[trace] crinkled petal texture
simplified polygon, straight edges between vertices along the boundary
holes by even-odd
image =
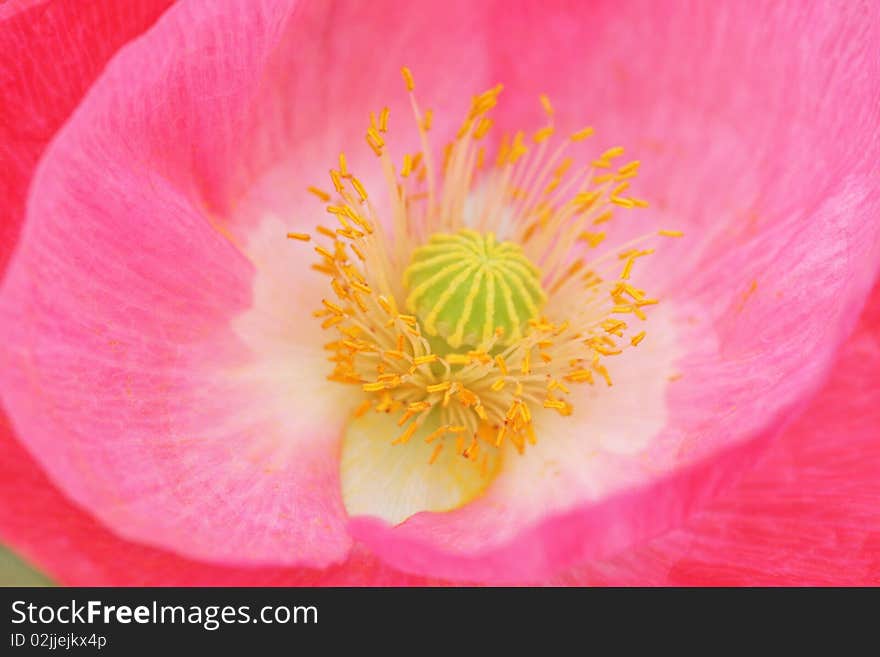
[[[555,584],[719,586],[792,585],[880,585],[880,376],[880,287],[876,287],[856,332],[847,340],[827,382],[803,416],[778,439],[758,465],[737,484],[682,527],[609,561],[589,563],[553,580]]]
[[[231,567],[189,559],[173,553],[121,538],[67,498],[54,484],[39,465],[12,436],[11,429],[0,415],[0,487],[4,504],[0,505],[0,534],[5,542],[61,584],[75,586],[399,586],[441,584],[442,582],[405,574],[388,567],[362,547],[355,547],[343,563],[325,568]]]
[[[322,566],[345,559],[351,532],[384,560],[407,571],[482,581],[537,579],[578,560],[611,554],[679,523],[755,460],[770,439],[817,388],[869,289],[878,261],[876,12],[868,7],[621,3],[489,7],[490,16],[447,2],[411,13],[278,2],[182,4],[171,9],[153,29],[117,57],[49,149],[30,191],[27,226],[0,295],[0,384],[16,433],[64,492],[124,537],[209,560]],[[654,201],[654,227],[682,228],[689,237],[654,261],[649,274],[668,308],[662,334],[676,347],[676,376],[665,382],[657,425],[637,455],[596,448],[589,419],[558,425],[475,502],[452,512],[418,514],[396,528],[367,517],[346,522],[340,497],[338,439],[349,399],[323,384],[319,336],[301,319],[321,295],[300,258],[286,258],[272,234],[315,222],[299,190],[319,178],[317,162],[362,142],[362,111],[396,98],[398,65],[411,62],[428,103],[452,117],[469,96],[499,79],[509,86],[498,120],[509,125],[538,122],[529,107],[512,101],[549,92],[564,128],[588,121],[645,161],[641,194]],[[618,413],[640,412],[620,382]],[[369,159],[349,157],[362,179],[369,184]]]
[[[558,125],[571,130],[593,122],[604,147],[620,144],[642,161],[638,192],[653,202],[654,228],[683,229],[686,237],[670,247],[665,245],[638,278],[673,314],[659,329],[680,356],[665,389],[664,414],[646,403],[642,427],[638,372],[623,366],[633,397],[620,384],[610,410],[622,432],[654,431],[642,450],[631,456],[596,447],[595,431],[612,431],[600,405],[572,422],[558,422],[477,501],[447,514],[418,514],[396,527],[371,518],[355,519],[353,532],[376,552],[405,570],[497,581],[545,575],[561,565],[612,554],[678,524],[749,465],[817,389],[839,345],[853,325],[877,271],[880,200],[878,193],[878,61],[873,51],[880,35],[877,7],[832,4],[607,2],[536,5],[516,12],[501,4],[492,20],[497,33],[491,44],[495,76],[505,83],[506,103],[497,116],[506,127],[538,123],[541,109],[531,98],[545,91],[556,106]],[[657,376],[659,357],[648,356],[643,376]],[[644,225],[608,234],[611,241],[635,235]],[[622,445],[631,435],[607,442]]]
[[[172,0],[98,0],[84,5],[43,0],[13,0],[0,6],[0,148],[0,270],[4,270],[23,219],[27,189],[38,158],[63,121],[68,117],[109,58],[118,48],[150,26],[170,4]]]
[[[679,529],[609,560],[582,565],[548,581],[560,585],[729,585],[880,584],[880,441],[877,434],[880,389],[876,373],[880,367],[880,288],[876,288],[856,333],[845,343],[830,378],[800,420],[775,441],[768,455],[738,483]],[[428,585],[442,582],[402,574],[384,565],[361,548],[355,548],[344,564],[326,569],[233,568],[207,564],[120,539],[60,494],[39,467],[9,435],[8,428],[0,424],[0,480],[6,502],[0,508],[0,527],[17,549],[67,585]]]
[[[183,3],[171,8],[152,29],[117,55],[48,149],[30,189],[26,227],[4,283],[0,311],[2,391],[14,430],[61,488],[121,536],[202,559],[255,564],[297,564],[319,567],[344,560],[351,543],[340,495],[338,442],[349,408],[341,387],[327,385],[318,326],[304,318],[320,301],[321,291],[308,271],[308,259],[285,238],[285,231],[314,223],[320,204],[304,202],[306,185],[326,176],[326,156],[363,140],[366,107],[381,109],[380,89],[400,88],[399,71],[386,63],[421,49],[425,81],[439,98],[451,94],[450,84],[469,79],[482,68],[479,53],[457,47],[477,32],[480,16],[446,4],[402,18],[383,8],[270,1]],[[419,40],[429,31],[437,40],[425,50]],[[403,114],[404,93],[392,111]]]

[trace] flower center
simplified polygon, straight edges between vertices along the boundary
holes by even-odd
[[[546,298],[540,283],[540,270],[531,263],[520,246],[510,241],[498,242],[492,232],[481,234],[473,230],[463,229],[454,234],[434,233],[428,243],[416,249],[404,274],[404,284],[407,289],[406,305],[418,318],[424,331],[431,336],[443,338],[450,348],[441,349],[447,353],[464,345],[473,347],[486,342],[497,332],[496,346],[508,345],[521,339],[527,330],[529,321],[536,319]]]
[[[501,138],[493,165],[482,140],[493,126],[488,114],[496,106],[501,85],[474,97],[470,111],[454,139],[443,150],[442,166],[437,168],[428,136],[433,114],[421,111],[414,97],[412,75],[403,71],[420,137],[420,151],[405,154],[398,168],[385,145],[389,108],[371,116],[365,140],[378,158],[390,201],[388,216],[380,216],[368,198],[366,187],[348,169],[344,154],[330,174],[334,192],[310,187],[339,226],[316,228],[327,242],[314,248],[320,258],[313,268],[329,277],[332,295],[315,314],[335,337],[325,345],[334,368],[328,379],[356,387],[363,400],[354,417],[371,412],[396,414],[399,435],[376,437],[396,445],[419,441],[430,445],[429,463],[450,452],[476,464],[484,479],[495,471],[501,448],[511,442],[521,454],[536,438],[534,414],[551,411],[567,416],[573,412],[572,385],[613,384],[606,361],[641,343],[647,333],[638,326],[647,319],[646,308],[658,302],[629,280],[638,260],[654,251],[642,245],[659,234],[651,233],[594,256],[617,212],[647,207],[646,201],[625,195],[640,166],[638,161],[616,164],[624,149],[611,148],[579,167],[565,153],[568,146],[591,137],[592,128],[580,129],[551,150],[554,111],[546,97],[540,98],[550,122],[527,138],[523,132]],[[308,233],[288,233],[289,238],[310,241]],[[680,237],[681,232],[661,230],[659,236]]]

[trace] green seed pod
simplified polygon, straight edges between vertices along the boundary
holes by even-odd
[[[538,317],[545,298],[541,285],[541,272],[524,254],[521,247],[511,242],[497,242],[493,233],[482,234],[465,229],[453,234],[438,233],[431,236],[428,243],[415,250],[403,278],[407,291],[406,305],[419,319],[423,329],[428,335],[442,338],[455,350],[464,345],[477,346],[490,339],[497,329],[501,329],[498,344],[505,345],[520,339],[527,330],[529,321]]]

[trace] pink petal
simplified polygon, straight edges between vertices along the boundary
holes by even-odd
[[[804,415],[775,442],[765,458],[736,485],[682,528],[609,561],[582,566],[554,581],[561,584],[760,586],[764,585],[880,585],[880,376],[880,287],[876,288],[856,332],[849,338],[835,364],[830,379]]]
[[[119,47],[149,27],[172,0],[139,0],[135,1],[99,0],[82,5],[44,0],[27,1],[13,0],[0,6],[0,272],[4,269],[16,241],[23,218],[27,188],[37,161],[48,142],[73,109],[106,62]]]
[[[876,430],[880,391],[874,374],[880,366],[880,288],[876,288],[856,333],[847,343],[834,367],[834,374],[799,421],[780,437],[760,464],[683,528],[608,560],[580,566],[547,582],[559,585],[729,585],[880,584],[880,546],[878,542],[880,462]],[[62,496],[27,453],[9,436],[9,429],[0,414],[0,484],[7,502],[0,507],[0,531],[18,550],[68,585],[423,585],[432,581],[398,573],[357,548],[345,564],[323,571],[303,569],[237,569],[204,564],[119,539]]]
[[[334,395],[345,388],[327,385],[317,324],[304,316],[320,304],[321,290],[308,270],[309,258],[284,238],[284,230],[313,224],[318,203],[305,204],[305,186],[326,175],[327,164],[342,145],[362,144],[366,109],[397,92],[391,115],[403,117],[404,94],[397,64],[389,68],[387,57],[410,60],[434,94],[452,93],[451,86],[481,75],[481,57],[461,57],[476,46],[419,51],[419,41],[428,28],[448,43],[473,35],[479,14],[445,4],[396,30],[396,14],[378,7],[303,7],[281,2],[181,4],[171,8],[155,27],[115,58],[48,150],[32,185],[26,226],[0,296],[3,400],[17,434],[64,492],[121,536],[201,559],[252,564],[300,564],[318,567],[342,561],[349,549],[338,481],[338,438],[349,408]]]
[[[62,584],[98,586],[169,586],[180,585],[229,586],[254,585],[277,586],[326,586],[339,585],[394,586],[431,584],[431,581],[400,573],[384,565],[361,548],[355,548],[343,564],[325,569],[290,568],[237,568],[190,560],[172,553],[122,539],[97,522],[91,515],[69,501],[48,478],[41,468],[13,437],[4,415],[0,411],[0,488],[4,502],[0,507],[0,537]]]
[[[806,135],[811,139],[803,141],[811,147],[800,149],[812,153],[821,153],[823,158],[827,158],[835,166],[842,167],[841,161],[847,160],[847,175],[842,177],[830,175],[824,169],[818,173],[814,170],[819,167],[807,167],[809,175],[804,175],[802,179],[790,180],[783,177],[783,182],[790,183],[794,189],[782,187],[779,181],[770,176],[768,181],[761,177],[757,178],[762,187],[767,187],[767,197],[770,191],[776,192],[781,188],[787,192],[796,192],[802,189],[825,189],[814,182],[820,178],[819,173],[823,174],[822,182],[834,181],[834,185],[839,185],[840,189],[835,187],[823,198],[825,205],[818,214],[821,220],[815,232],[827,237],[827,229],[830,228],[836,240],[834,247],[851,256],[850,266],[842,267],[837,271],[828,272],[823,270],[822,266],[829,254],[821,249],[815,253],[809,252],[813,259],[808,258],[805,263],[795,272],[800,276],[814,276],[819,270],[822,274],[822,288],[825,294],[816,302],[816,308],[831,313],[824,319],[828,320],[827,335],[811,336],[816,340],[823,339],[821,347],[817,352],[816,360],[811,363],[815,371],[808,372],[802,377],[796,377],[788,392],[788,397],[776,402],[782,410],[787,409],[795,398],[802,395],[802,391],[808,389],[821,374],[827,361],[827,355],[839,339],[845,328],[846,319],[853,316],[852,305],[856,306],[867,281],[873,274],[873,269],[864,266],[861,276],[858,275],[861,257],[876,258],[876,252],[871,250],[875,248],[876,238],[872,225],[866,223],[865,231],[859,235],[853,235],[851,225],[842,221],[838,214],[855,214],[856,221],[861,216],[871,216],[863,214],[872,210],[864,200],[865,190],[864,179],[877,171],[867,168],[865,164],[877,160],[872,156],[876,150],[876,142],[871,142],[865,147],[863,138],[861,149],[855,155],[852,148],[853,136],[860,136],[864,133],[863,118],[849,116],[849,113],[840,112],[840,115],[849,118],[848,126],[852,126],[852,134],[847,130],[833,129],[826,133],[840,138],[840,143],[834,142],[832,148],[828,145],[832,140],[822,141],[821,136],[810,132]],[[260,149],[260,144],[265,144],[266,140],[259,139],[239,141],[239,134],[254,134],[246,130],[239,132],[231,130],[223,134],[208,134],[208,126],[214,117],[208,118],[208,113],[203,120],[200,113],[191,107],[188,112],[180,113],[184,118],[183,123],[189,122],[194,125],[185,124],[186,129],[199,136],[199,142],[202,146],[195,158],[179,158],[180,150],[168,148],[166,153],[160,148],[156,154],[156,161],[150,163],[151,167],[155,166],[161,174],[176,182],[183,182],[180,205],[186,210],[192,197],[196,197],[200,203],[199,207],[206,206],[214,213],[224,214],[223,221],[229,221],[229,226],[223,225],[224,230],[235,239],[247,236],[248,231],[243,229],[248,225],[244,218],[236,216],[234,221],[230,219],[231,212],[229,210],[243,190],[254,186],[253,181],[265,163],[276,157],[278,153],[274,148],[275,143],[284,144],[283,140],[276,142],[268,140],[272,147]],[[659,182],[653,184],[661,192],[668,187],[673,192],[665,207],[677,208],[674,218],[678,218],[678,209],[682,207],[690,207],[684,215],[688,221],[686,226],[704,227],[717,216],[727,217],[725,221],[718,222],[728,230],[734,224],[731,218],[731,199],[736,200],[737,193],[724,194],[725,190],[732,189],[736,192],[749,189],[749,176],[744,181],[734,176],[725,177],[725,182],[732,180],[737,184],[720,186],[715,178],[699,178],[702,172],[712,171],[713,177],[716,172],[727,173],[741,172],[744,168],[742,164],[752,157],[756,157],[755,152],[764,153],[759,149],[754,151],[759,145],[762,149],[766,144],[757,137],[770,135],[776,140],[780,133],[785,134],[778,123],[784,123],[785,127],[789,127],[791,113],[784,107],[771,108],[776,122],[770,121],[762,124],[766,129],[766,135],[757,130],[749,132],[743,122],[747,118],[744,108],[734,103],[732,117],[722,117],[731,122],[732,128],[728,132],[743,130],[746,136],[741,144],[730,138],[718,139],[712,142],[719,144],[710,153],[711,157],[704,157],[704,152],[694,153],[692,148],[686,153],[687,157],[678,158],[690,163],[690,167],[668,167],[672,170],[679,170],[689,174],[670,178],[657,176],[653,179]],[[641,114],[642,110],[636,110],[628,115],[623,108],[608,104],[607,115],[603,114],[604,127],[609,128],[614,127],[616,121],[620,122],[620,131],[616,133],[612,130],[609,134],[615,134],[626,139],[631,135],[638,134],[637,126],[641,122],[657,131],[663,128],[679,125],[693,125],[702,127],[693,131],[694,136],[709,134],[716,135],[725,133],[714,119],[715,107],[711,113],[698,103],[693,104],[699,109],[696,114],[704,113],[703,122],[690,121],[690,98],[687,103],[678,102],[660,103],[638,103],[632,106],[642,108],[648,106],[657,110],[651,115],[658,117],[649,121]],[[576,543],[583,538],[579,531],[570,531],[576,524],[566,523],[563,518],[560,524],[552,524],[549,531],[559,533],[560,542],[539,540],[530,544],[526,540],[525,547],[521,553],[510,552],[499,559],[499,566],[491,576],[502,578],[510,577],[512,572],[540,573],[544,564],[550,564],[546,568],[555,567],[566,560],[574,557],[570,548],[572,543]],[[631,30],[633,34],[640,34],[638,28],[654,34],[656,17],[645,20],[640,19],[641,14],[649,15],[650,5],[636,7],[636,16],[630,16],[625,12],[614,13],[603,10],[600,17],[603,23],[607,21],[610,26],[600,30],[602,38],[594,41],[583,38],[584,35],[576,35],[580,44],[586,44],[585,48],[592,49],[594,44],[599,44],[606,48],[609,33],[613,37],[612,41],[619,39],[622,46],[627,46],[625,54],[629,57],[638,52],[640,48],[634,48],[626,31]],[[734,357],[743,356],[742,346],[734,339],[750,326],[746,320],[736,321],[732,308],[736,308],[728,292],[716,289],[719,284],[718,276],[707,276],[705,289],[696,289],[690,290],[702,300],[711,297],[716,300],[711,315],[713,319],[720,315],[730,319],[730,323],[723,327],[731,349],[728,353]],[[734,472],[740,460],[747,462],[751,460],[752,452],[757,452],[758,445],[750,443],[749,448],[736,453],[725,460],[717,459],[710,464],[716,469],[720,469],[720,475],[709,475],[709,468],[696,469],[690,474],[694,486],[686,491],[688,495],[671,496],[670,500],[685,501],[689,507],[712,491],[712,487],[719,483],[713,478],[724,479],[728,477],[726,471]],[[610,535],[604,545],[593,544],[586,546],[591,550],[608,550],[633,540],[639,534],[649,534],[668,523],[675,522],[680,513],[660,513],[658,519],[649,518],[648,527],[640,527],[631,536],[632,527],[626,526],[628,522],[638,519],[638,513],[623,514],[623,528],[618,536]],[[733,242],[742,237],[747,243],[741,254],[747,257],[737,257],[736,253],[727,258],[728,268],[722,271],[726,277],[728,271],[737,271],[741,262],[745,261],[750,263],[761,242],[755,239],[749,244],[749,227],[745,235],[734,233]],[[777,232],[766,231],[768,237],[764,238],[767,242],[778,244],[783,238],[788,239],[794,229],[806,224],[806,217],[799,216],[783,223]],[[776,319],[779,313],[769,313],[775,307],[766,299],[755,304],[755,309],[745,306],[747,315],[763,328],[767,325],[765,317]],[[244,115],[233,112],[234,116],[228,123],[239,121],[239,125],[267,125],[271,128],[284,121],[266,120],[266,116],[255,110],[251,112],[244,111]],[[608,504],[603,506],[600,513],[593,513],[595,523],[591,526],[606,530],[617,511],[622,509],[627,512],[627,504],[625,499],[623,504]],[[515,29],[517,25],[506,25],[504,33],[511,36],[509,42],[504,39],[498,39],[498,43],[507,43],[516,44],[517,49],[510,51],[527,61],[526,56],[534,52],[541,52],[541,49],[524,49]],[[224,291],[213,290],[219,299],[208,299],[206,305],[210,306],[212,301],[216,301],[218,306],[226,307],[220,301],[229,301],[230,296],[236,300],[247,295],[240,290]],[[720,250],[730,245],[730,236],[725,240],[705,243],[712,249],[700,250],[694,252],[702,258],[703,254],[717,255]],[[795,193],[789,196],[779,194],[784,198],[797,200],[792,206],[793,209],[809,207],[814,199],[808,196]],[[40,235],[39,228],[29,229],[29,232],[39,237],[25,236],[25,242],[46,239],[49,235],[49,229],[54,227],[47,219],[43,225],[44,232]],[[794,240],[796,256],[801,256],[805,250],[804,246],[816,243],[815,235],[807,235],[799,240]],[[629,89],[628,96],[639,98],[636,92],[643,93],[639,90],[644,88],[642,76],[635,76],[631,85],[620,85]],[[876,98],[875,90],[868,85],[862,85],[871,95],[866,103],[845,104],[846,107],[866,107],[868,112],[877,105],[870,102]],[[671,50],[670,57],[678,61],[699,62],[701,66],[703,61],[687,52],[683,56],[681,51]],[[865,42],[871,43],[865,36],[857,34],[846,43],[857,50],[864,47]],[[415,544],[415,558],[418,562],[412,568],[422,568],[421,559],[431,560],[430,550],[427,554],[421,554],[420,546]],[[643,63],[646,66],[662,52],[655,49],[644,48],[645,59]],[[871,71],[870,64],[864,65],[856,61],[850,68],[866,71],[866,80],[877,79],[870,75]],[[128,84],[137,77],[130,74],[126,78],[122,63],[119,67],[117,82],[118,86],[122,86],[122,79],[125,78]],[[708,89],[707,97],[710,101],[717,90],[705,81],[692,87],[698,89]],[[15,416],[26,414],[29,409],[23,409],[26,403],[20,399],[15,410],[11,408],[14,420],[19,421]],[[441,554],[438,562],[441,569],[455,567],[455,559],[447,560],[445,554]],[[733,71],[737,70],[733,63],[739,63],[742,59],[734,59],[740,52],[735,48],[731,48],[731,62],[721,61],[723,65],[733,66]],[[57,258],[63,259],[70,258],[64,250],[69,246],[66,242],[58,247],[53,255]],[[817,125],[836,127],[832,116],[827,112],[819,115],[825,118],[825,122],[817,121]],[[702,363],[711,374],[718,371],[708,353]],[[699,25],[698,33],[704,36],[707,31],[710,43],[713,38],[724,46],[724,41],[713,34],[711,29],[705,30]],[[760,64],[772,58],[766,52],[756,57],[755,71],[761,72]],[[832,86],[832,91],[846,92],[851,82],[846,82],[845,78],[831,76],[832,82],[839,82],[842,78],[845,83],[840,89]],[[665,80],[670,89],[677,90],[688,85],[669,84],[668,76],[656,76],[660,85]],[[725,439],[713,440],[711,438],[704,441],[710,451],[717,449],[719,443],[723,443]],[[816,321],[807,322],[807,329],[800,329],[806,332],[809,328],[816,334],[818,329],[827,329]],[[762,413],[752,414],[758,424],[764,421],[769,413],[768,409],[759,409]],[[378,30],[372,32],[364,27],[366,41],[376,42]],[[233,349],[231,354],[227,350],[228,346],[221,341],[219,352],[220,356],[236,356]],[[772,221],[777,218],[776,214],[789,208],[776,208],[768,200],[768,206],[774,210],[769,216]],[[790,252],[780,264],[787,276],[789,270],[783,267],[795,259]],[[44,445],[43,459],[64,458],[65,451],[57,456],[48,452]],[[152,127],[161,133],[160,126],[178,125],[165,119],[161,124],[158,120]],[[794,160],[799,165],[787,167],[799,175],[804,170],[802,161]],[[458,75],[447,75],[451,86],[455,86],[456,81],[464,79],[460,71]],[[790,359],[783,359],[783,366],[773,374],[778,375],[785,372],[790,363]],[[836,34],[841,32],[833,21],[825,21],[830,23],[828,34]],[[206,71],[199,71],[193,74],[193,80],[203,80],[207,78]],[[51,344],[56,336],[48,335],[39,338],[41,344]],[[474,572],[484,569],[485,565],[479,563],[482,558],[478,557],[474,560]],[[779,145],[774,141],[769,143],[771,153],[784,152],[784,149],[775,149]],[[252,106],[258,109],[277,106],[259,101]],[[642,500],[646,498],[645,491],[639,491],[639,495],[635,497],[635,507]],[[156,195],[161,199],[164,193],[166,201],[169,196],[173,198],[174,194],[162,188],[161,193]],[[704,45],[700,43],[684,40],[684,47],[695,47]],[[770,172],[785,168],[782,164],[790,164],[789,161],[769,167]],[[750,282],[746,276],[741,288],[743,295],[749,288]],[[763,262],[756,268],[758,272],[772,271],[772,267],[766,267]],[[179,82],[184,89],[188,88],[187,83],[192,80],[181,80],[172,76],[171,79]],[[849,288],[839,283],[841,277],[850,277]],[[598,65],[606,65],[609,61],[600,57],[593,58]],[[754,225],[764,231],[767,223],[759,219]],[[303,93],[314,91],[314,85],[303,84]],[[388,552],[399,551],[406,547],[395,543]],[[217,247],[217,242],[210,242],[214,237],[203,234],[201,238]],[[706,190],[717,192],[709,198],[710,202],[706,208]],[[54,290],[64,290],[58,280],[53,280]],[[522,21],[523,26],[528,23],[531,27],[540,26],[537,21]],[[599,94],[593,94],[591,98],[596,98],[600,102],[609,99]],[[565,100],[560,101],[559,96],[553,89],[549,89],[559,105]],[[172,135],[159,135],[170,142],[176,134],[172,128]],[[687,418],[687,421],[700,426],[700,418]],[[817,30],[806,29],[802,33],[811,37]],[[69,369],[74,373],[80,373],[82,368],[78,365]],[[690,366],[700,366],[700,358],[694,358]],[[583,94],[583,86],[579,84],[570,86],[578,89],[579,93]],[[715,58],[706,57],[706,61],[713,64],[722,54]],[[552,34],[552,25],[547,25],[544,34]],[[343,90],[348,91],[353,85],[347,80]],[[696,16],[695,20],[702,20],[703,16],[692,12],[688,15]],[[607,67],[593,72],[607,75]],[[531,554],[535,548],[546,552],[546,554]],[[153,237],[148,235],[146,241],[148,247],[156,244],[149,241]],[[159,110],[159,114],[165,107],[161,106],[149,108],[154,111]],[[341,40],[350,37],[345,31],[341,31]],[[696,453],[690,458],[706,456],[695,449]],[[839,151],[843,155],[843,159],[831,157]],[[728,161],[733,168],[729,172],[720,165],[727,166]],[[794,49],[781,48],[782,54],[789,53]],[[91,257],[91,253],[84,253],[80,248],[81,257]],[[567,24],[563,14],[560,18],[560,25]],[[710,22],[709,28],[717,27],[722,22],[714,23]],[[706,144],[697,139],[697,146],[704,148]],[[669,120],[663,121],[664,112],[669,119],[678,117],[675,121]],[[44,204],[48,205],[49,201],[39,200],[36,205]],[[691,390],[696,394],[702,391],[694,386]],[[670,486],[666,488],[675,494],[675,486]],[[827,152],[817,147],[823,144],[827,147]],[[734,41],[741,40],[734,34],[730,34]],[[506,55],[498,58],[499,63],[505,61]],[[783,100],[791,95],[779,93]],[[682,143],[687,144],[686,135],[682,135]],[[36,317],[30,321],[42,321],[43,317]],[[716,297],[712,292],[722,292],[721,297]],[[734,19],[730,24],[735,28],[738,22]],[[725,279],[720,282],[725,283],[729,289],[729,280]],[[274,209],[278,209],[276,204],[267,202]],[[320,112],[316,111],[308,116],[318,116]],[[862,23],[869,26],[873,23],[869,20]],[[849,175],[849,164],[852,164],[852,175]],[[243,95],[247,95],[247,87],[245,83]],[[70,229],[66,222],[60,227]],[[582,66],[583,62],[574,61],[576,65]],[[75,283],[82,285],[82,281],[74,279]],[[615,16],[622,16],[620,24]],[[22,260],[28,257],[38,258],[36,256],[22,256]],[[160,540],[168,538],[160,533]],[[32,308],[31,310],[41,310],[45,313],[45,309]],[[148,142],[151,146],[155,145],[152,139]],[[283,62],[284,58],[280,55],[278,61]],[[849,314],[844,317],[844,310],[848,310]],[[725,76],[715,76],[721,81]],[[178,115],[176,109],[171,119]],[[130,113],[136,116],[140,114],[136,111]],[[186,212],[180,212],[183,217],[187,217]],[[224,317],[227,321],[219,324],[228,324],[228,317]],[[675,154],[675,147],[668,151]],[[668,164],[661,157],[658,161]],[[245,293],[250,291],[251,287],[246,287]],[[684,478],[680,477],[678,484],[683,482]],[[600,81],[604,79],[601,75],[597,75]],[[367,76],[367,80],[371,81],[375,79]],[[810,89],[816,89],[818,85],[813,85]],[[708,130],[707,125],[712,126],[713,130]],[[146,152],[154,153],[150,147]],[[557,69],[549,66],[548,71]],[[393,71],[396,78],[396,64]],[[101,177],[96,175],[96,180],[100,181]],[[650,522],[657,522],[657,525],[650,525]],[[233,91],[237,92],[241,90],[236,87]],[[834,99],[835,94],[831,92],[830,96]],[[141,61],[145,47],[141,51]],[[39,355],[45,359],[46,353]],[[29,440],[29,445],[33,448],[33,443]],[[483,64],[478,61],[477,68]],[[46,386],[45,378],[41,383]],[[280,64],[275,68],[284,68]],[[145,70],[143,66],[136,70]],[[678,74],[673,70],[673,77]],[[770,81],[777,81],[779,76]],[[667,167],[660,167],[661,172]],[[7,399],[7,404],[14,405]],[[546,75],[544,80],[550,82]],[[772,27],[774,22],[767,23]],[[825,58],[824,62],[833,59]],[[141,251],[134,251],[139,253],[144,250],[141,246]],[[200,25],[200,29],[204,29],[204,25]],[[321,152],[324,148],[316,148]],[[60,155],[59,161],[64,162]],[[650,91],[645,93],[650,97]],[[221,99],[224,96],[214,96]],[[200,296],[199,301],[205,301]],[[32,408],[31,413],[37,413]],[[703,461],[709,461],[707,456]],[[393,559],[399,558],[394,554]],[[462,46],[466,45],[462,39]],[[752,85],[759,89],[759,85]],[[352,105],[359,105],[355,101]],[[674,108],[670,112],[670,105]],[[141,116],[144,109],[140,109]],[[862,160],[858,155],[862,153]],[[224,315],[219,311],[217,315]],[[208,347],[207,340],[204,346]],[[614,534],[606,531],[605,534]],[[859,86],[853,82],[854,87]],[[628,125],[630,132],[626,131]],[[270,84],[269,89],[274,89]],[[159,116],[163,119],[170,118]],[[47,245],[52,243],[47,240]],[[851,304],[848,309],[846,304]],[[56,421],[54,416],[51,421]],[[812,24],[806,26],[812,28]],[[306,32],[314,32],[313,29]],[[132,61],[136,60],[132,55]],[[106,98],[104,102],[110,102]],[[839,235],[833,231],[839,231]],[[48,261],[48,257],[42,259]],[[688,270],[681,268],[683,272]],[[806,299],[812,303],[812,299]],[[687,376],[683,381],[687,382]],[[418,68],[414,67],[419,74]],[[490,553],[489,557],[494,558]],[[520,559],[524,554],[525,558]],[[153,52],[157,52],[154,47]],[[705,53],[700,51],[700,55]],[[272,95],[268,93],[262,95]],[[161,145],[161,140],[157,140]],[[195,175],[190,174],[194,171]]]
[[[3,334],[9,345],[3,354],[4,397],[17,433],[70,496],[126,537],[179,550],[199,558],[297,561],[322,565],[343,558],[349,546],[338,489],[335,439],[343,418],[310,379],[277,382],[277,389],[259,378],[253,348],[230,324],[250,306],[253,265],[167,184],[134,179],[117,169],[114,192],[97,193],[78,176],[94,164],[78,158],[80,142],[64,152],[59,141],[37,174],[22,244],[7,274],[2,307]],[[310,350],[298,358],[301,347],[284,353],[301,372],[320,371]],[[298,413],[296,403],[310,404],[311,414]],[[113,226],[105,217],[125,217]],[[282,393],[292,396],[285,409]],[[70,208],[79,216],[74,225]]]
[[[176,549],[195,558],[326,565],[343,559],[349,547],[338,486],[336,439],[342,420],[330,400],[323,402],[311,380],[295,380],[273,389],[254,364],[254,347],[231,325],[252,306],[254,262],[215,227],[192,188],[198,181],[175,172],[194,151],[168,148],[173,112],[186,129],[177,143],[199,143],[198,126],[186,126],[188,78],[178,64],[184,43],[204,52],[227,26],[218,16],[180,13],[176,6],[146,38],[157,42],[126,50],[112,64],[49,151],[36,175],[21,246],[8,272],[3,295],[3,332],[11,347],[4,354],[4,398],[18,434],[70,496],[126,538]],[[251,48],[227,49],[226,69],[235,63],[260,67],[274,48],[276,27],[286,19],[287,11],[276,12],[274,24],[259,12],[232,13],[226,20],[239,22]],[[167,57],[134,82],[131,77],[158,51]],[[168,103],[151,108],[158,79],[167,83]],[[215,133],[231,120],[229,106],[219,102]],[[308,372],[316,357],[299,359],[292,350],[290,367]],[[218,83],[234,88],[241,83],[221,69]],[[298,402],[312,409],[308,415],[296,411]],[[279,395],[290,393],[286,410]],[[300,259],[299,278],[308,270]],[[207,147],[224,146],[220,138]]]
[[[353,520],[353,534],[398,568],[432,575],[505,581],[544,576],[565,565],[613,554],[681,523],[754,462],[774,436],[798,413],[826,376],[836,349],[852,328],[880,261],[878,102],[880,77],[874,52],[880,20],[864,20],[863,8],[737,3],[673,7],[658,3],[604,4],[555,9],[543,3],[524,15],[500,9],[495,19],[499,37],[492,42],[499,77],[510,83],[505,94],[521,99],[547,91],[556,106],[560,124],[572,130],[588,122],[644,160],[637,194],[656,201],[648,230],[676,227],[688,235],[649,264],[641,280],[675,312],[674,331],[685,353],[677,366],[684,377],[668,386],[666,426],[635,459],[591,454],[591,420],[569,427],[570,435],[546,435],[573,445],[564,457],[523,469],[518,483],[490,488],[484,498],[449,514],[419,514],[396,528],[366,517]],[[538,119],[539,105],[532,111],[521,105],[499,114],[507,124]],[[639,234],[636,226],[615,236]],[[553,45],[522,49],[523,43]]]

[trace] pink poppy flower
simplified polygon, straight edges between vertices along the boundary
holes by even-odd
[[[441,581],[668,584],[861,583],[880,581],[879,290],[872,291],[880,265],[878,13],[872,5],[747,3],[594,3],[587,6],[441,2],[419,9],[268,0],[261,2],[102,4],[82,13],[50,3],[13,3],[0,10],[3,78],[3,257],[9,259],[0,290],[0,389],[4,405],[1,538],[66,584],[416,584]]]

